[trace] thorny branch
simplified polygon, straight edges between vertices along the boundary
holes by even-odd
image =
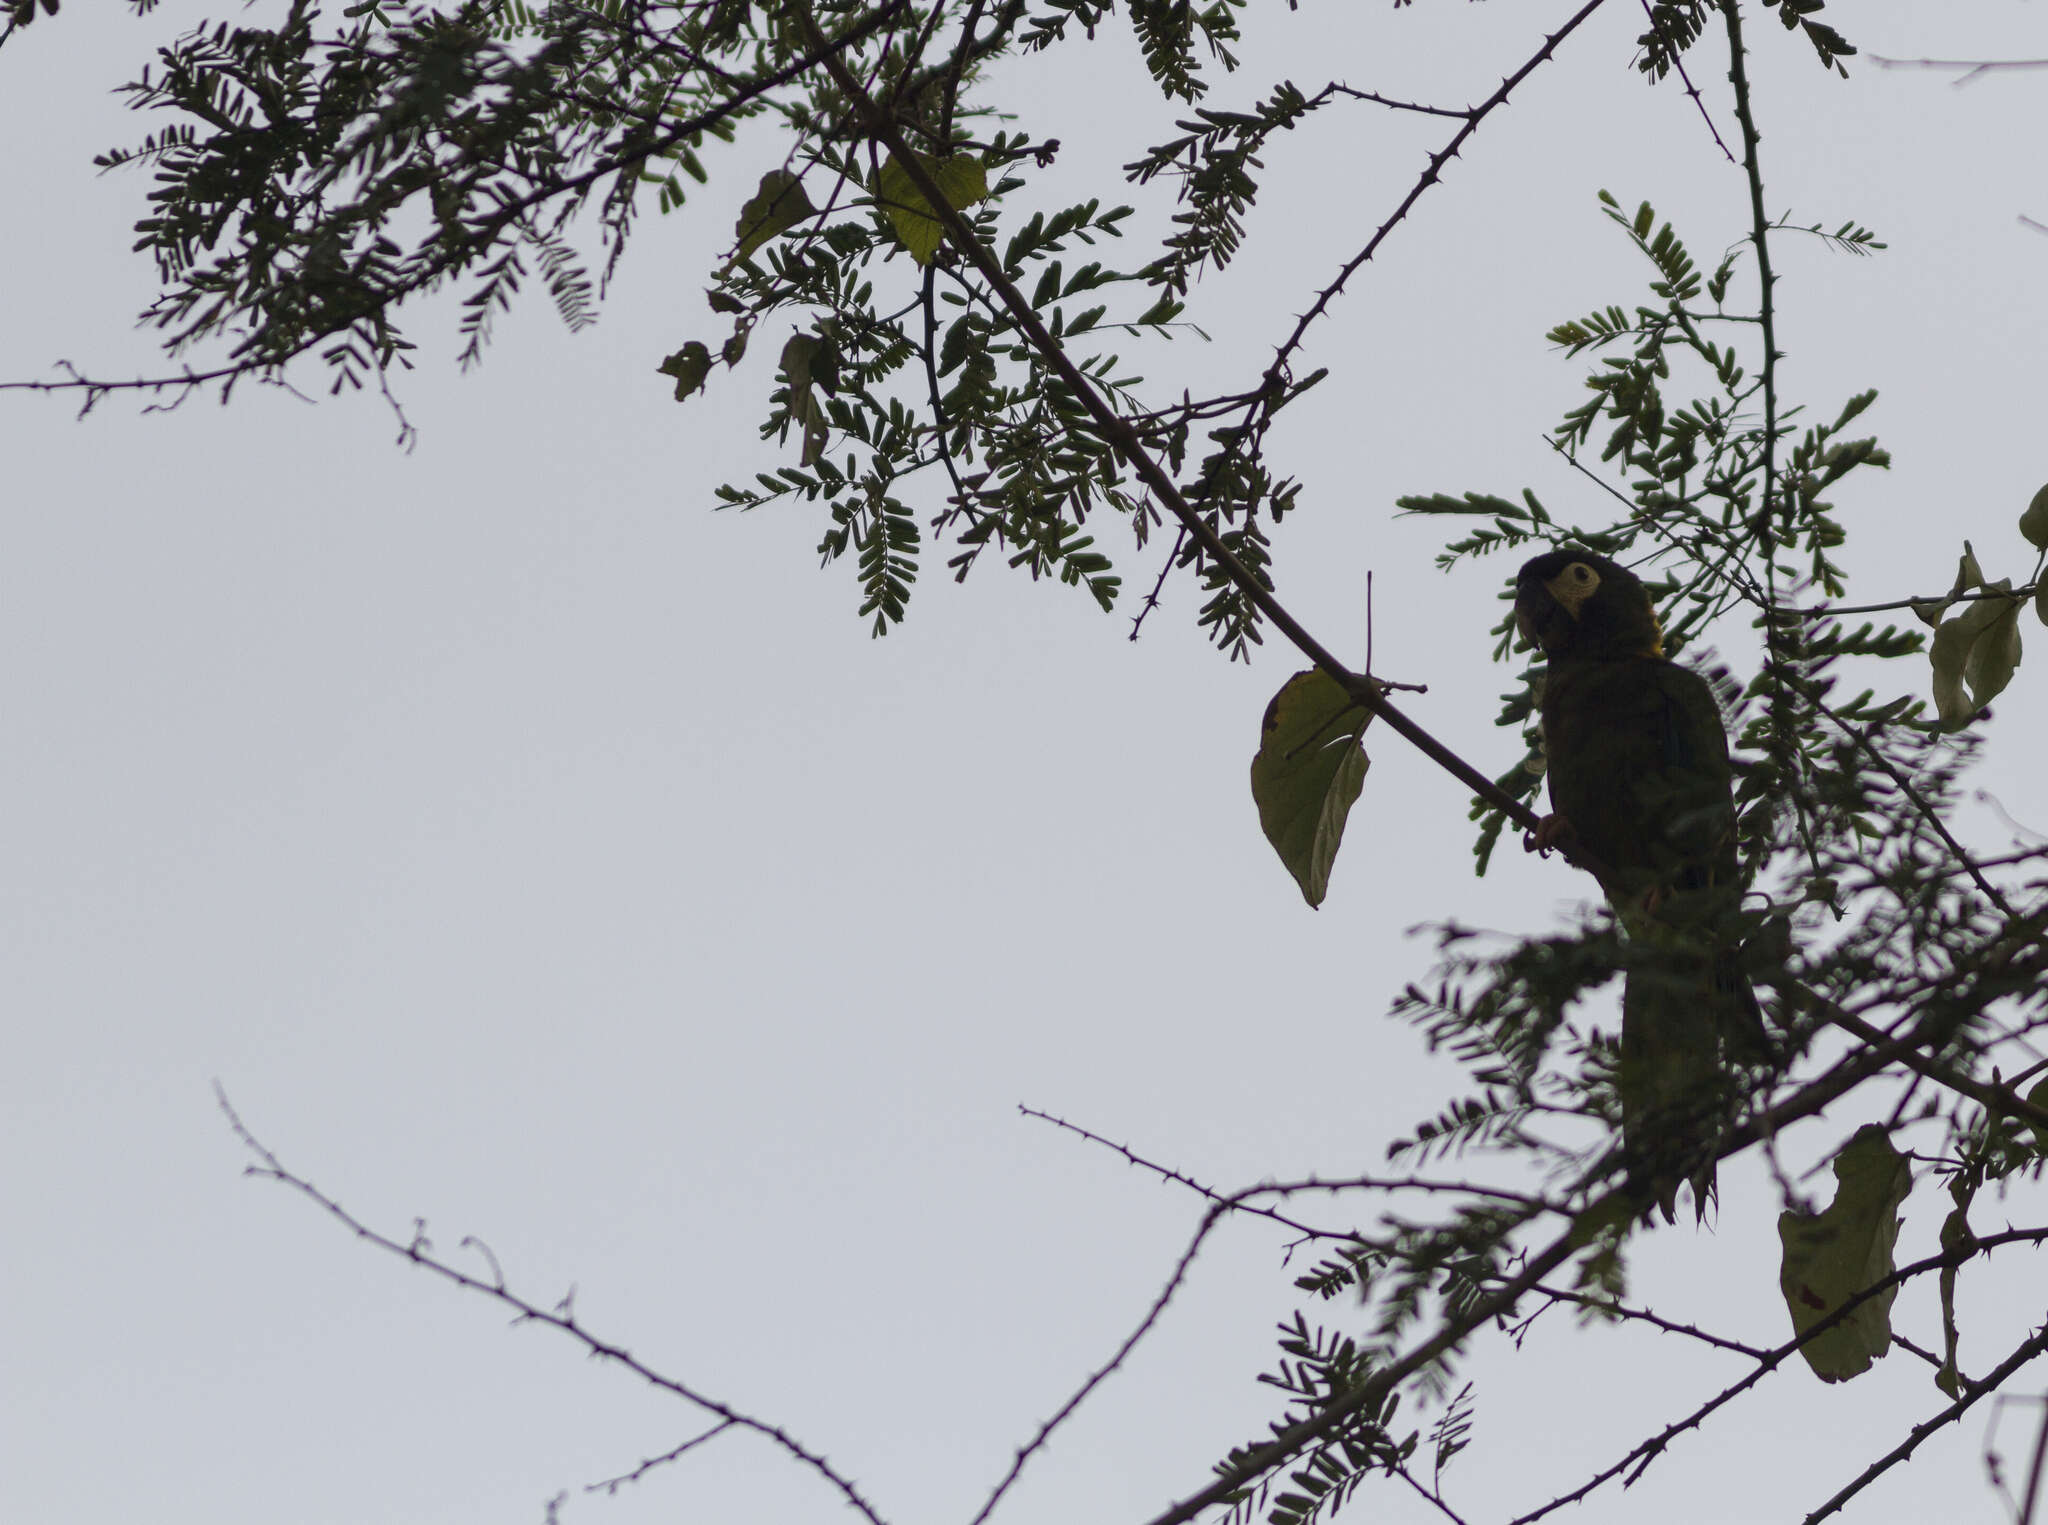
[[[292,1172],[244,1123],[217,1081],[214,1095],[234,1134],[258,1159],[244,1169],[249,1176],[276,1181],[313,1202],[365,1242],[415,1264],[463,1290],[476,1293],[513,1310],[516,1322],[541,1324],[561,1332],[583,1346],[589,1355],[622,1366],[646,1383],[716,1417],[721,1423],[665,1456],[643,1463],[636,1471],[595,1486],[607,1487],[628,1481],[730,1428],[742,1429],[763,1436],[829,1483],[870,1525],[887,1525],[850,1478],[779,1426],[743,1413],[652,1368],[624,1348],[601,1339],[578,1322],[570,1298],[548,1310],[509,1289],[497,1276],[493,1258],[494,1280],[484,1281],[434,1256],[421,1223],[410,1240],[402,1241],[376,1231],[306,1179]]]
[[[2048,1227],[1981,1236],[1968,1244],[1910,1264],[1845,1301],[1841,1307],[1801,1335],[1757,1356],[1757,1367],[1676,1422],[1641,1443],[1578,1488],[1512,1520],[1509,1525],[1529,1525],[1570,1504],[1578,1503],[1602,1486],[1625,1474],[1631,1486],[1677,1436],[1700,1426],[1708,1417],[1763,1380],[1803,1346],[1849,1317],[1862,1304],[1907,1281],[1964,1262],[2001,1244],[2048,1242]],[[1916,1430],[1904,1450],[1877,1466],[1822,1511],[1827,1513],[1925,1438],[1925,1434],[1959,1416],[1976,1399],[1966,1392],[1967,1400]],[[2048,1346],[2048,1331],[2023,1345],[2015,1356],[1971,1389],[1990,1389]]]
[[[2044,1326],[1983,1378],[1967,1385],[1961,1395],[1944,1410],[1913,1428],[1900,1444],[1875,1462],[1806,1518],[1802,1525],[1811,1525],[1839,1511],[1844,1504],[1894,1466],[1907,1459],[1930,1434],[1959,1419],[1965,1412],[1986,1395],[1994,1392],[2028,1363],[2048,1351],[2048,1326]]]

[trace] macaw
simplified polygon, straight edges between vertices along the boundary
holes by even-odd
[[[1552,813],[1530,837],[1532,850],[1572,838],[1592,856],[1632,948],[1624,983],[1619,1088],[1630,1183],[1673,1222],[1679,1182],[1690,1181],[1700,1217],[1716,1184],[1712,1140],[1729,1095],[1730,1061],[1761,1059],[1770,1049],[1757,1001],[1742,966],[1737,925],[1740,899],[1731,762],[1721,707],[1704,677],[1665,658],[1655,606],[1640,578],[1606,557],[1567,548],[1527,561],[1516,578],[1515,616],[1519,631],[1547,658],[1539,709]]]

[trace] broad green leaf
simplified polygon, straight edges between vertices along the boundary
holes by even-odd
[[[1312,908],[1321,904],[1349,810],[1359,795],[1370,763],[1359,741],[1372,713],[1354,703],[1341,686],[1318,668],[1293,675],[1269,704],[1262,721],[1260,746],[1251,764],[1251,786],[1263,831]]]
[[[2034,1085],[2025,1096],[2029,1104],[2039,1109],[2048,1110],[2048,1078],[2043,1078]],[[2048,1128],[2034,1124],[2031,1128],[2036,1147],[2043,1155],[2048,1155]]]
[[[2044,485],[2034,496],[2020,518],[2018,527],[2025,538],[2038,549],[2048,550],[2048,485]]]
[[[1963,675],[1976,707],[1980,710],[2008,685],[2022,658],[2022,643],[2019,624],[2023,601],[2015,599],[1985,599],[1981,603],[1994,611],[1987,619],[1983,630],[1972,644]],[[2002,579],[1988,587],[2005,590],[2010,588],[2010,579]]]
[[[679,402],[686,400],[688,396],[702,388],[712,364],[707,345],[698,341],[690,341],[680,349],[664,359],[657,368],[658,372],[676,378],[674,397]]]
[[[929,203],[918,191],[900,161],[893,154],[879,171],[875,198],[901,241],[919,266],[930,264],[943,238],[943,230]],[[980,157],[961,153],[942,160],[914,153],[917,163],[928,173],[950,206],[959,211],[988,197],[986,170]]]
[[[1912,1186],[1911,1168],[1880,1126],[1870,1123],[1858,1129],[1833,1162],[1839,1187],[1833,1204],[1817,1216],[1786,1210],[1778,1220],[1782,1251],[1780,1281],[1795,1333],[1802,1335],[1841,1308],[1851,1298],[1893,1274],[1893,1251],[1900,1226],[1899,1209]],[[1834,1382],[1857,1376],[1888,1351],[1891,1341],[1889,1314],[1897,1290],[1893,1286],[1859,1304],[1850,1314],[1799,1348],[1810,1366],[1823,1381]]]
[[[1969,723],[2009,682],[2021,659],[2021,640],[2018,623],[2023,601],[2012,597],[1987,597],[1971,602],[1963,612],[1939,625],[1929,647],[1934,697],[1942,724],[1953,731]],[[2009,578],[1982,585],[1986,592],[2009,593]]]
[[[764,174],[755,195],[743,207],[735,229],[737,241],[735,260],[745,261],[771,238],[813,214],[815,210],[798,176],[787,169],[776,169]]]

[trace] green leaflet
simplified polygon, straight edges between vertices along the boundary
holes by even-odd
[[[770,239],[813,214],[815,210],[798,176],[787,169],[777,169],[764,174],[755,195],[743,206],[735,228],[736,244],[735,261],[745,261]]]
[[[1349,811],[1361,791],[1370,762],[1359,741],[1372,713],[1354,703],[1337,681],[1316,668],[1293,675],[1268,705],[1262,722],[1260,746],[1251,764],[1251,785],[1264,833],[1312,908],[1321,904]]]
[[[1858,1129],[1833,1161],[1838,1187],[1834,1202],[1817,1216],[1786,1210],[1778,1220],[1782,1252],[1780,1281],[1795,1333],[1802,1335],[1840,1309],[1851,1298],[1893,1274],[1893,1250],[1900,1227],[1899,1208],[1913,1185],[1908,1161],[1893,1148],[1884,1128],[1870,1123]],[[1860,1374],[1887,1351],[1891,1342],[1889,1315],[1897,1290],[1892,1287],[1858,1304],[1846,1317],[1800,1347],[1802,1355],[1822,1381],[1839,1382]]]
[[[920,266],[930,265],[943,238],[943,229],[925,198],[920,194],[900,161],[893,154],[878,172],[875,198],[901,242]],[[960,211],[986,198],[989,194],[985,168],[980,157],[960,153],[941,160],[915,153],[917,162],[933,180],[951,207]]]

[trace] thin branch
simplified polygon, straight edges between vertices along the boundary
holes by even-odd
[[[2002,60],[1948,60],[1928,58],[1900,59],[1865,53],[1867,59],[1883,68],[1942,71],[1965,71],[1951,82],[1952,88],[1961,88],[1990,73],[2048,69],[2048,59]]]
[[[627,1473],[586,1485],[585,1492],[602,1492],[614,1496],[621,1488],[638,1482],[652,1471],[675,1462],[692,1450],[734,1427],[735,1421],[721,1419],[717,1424],[664,1453],[644,1460]]]
[[[1057,1428],[1067,1420],[1104,1380],[1117,1371],[1137,1345],[1150,1333],[1187,1277],[1196,1255],[1216,1224],[1238,1205],[1227,1199],[1211,1207],[1165,1284],[1139,1323],[1108,1361],[1093,1372],[1052,1417],[1043,1422],[1031,1440],[1017,1451],[1011,1466],[969,1524],[984,1525],[1015,1483],[1033,1455],[1043,1447]]]
[[[1981,891],[2010,919],[2019,919],[2019,914],[2002,893],[1986,877],[1950,831],[1940,815],[1922,795],[1900,768],[1879,749],[1864,730],[1842,719],[1829,705],[1816,696],[1810,701],[1861,748],[1887,775],[1940,837],[1957,862],[1963,866]]]
[[[1764,403],[1763,488],[1754,530],[1759,545],[1764,546],[1777,493],[1775,447],[1778,438],[1774,291],[1776,279],[1770,261],[1768,234],[1771,222],[1766,213],[1759,155],[1760,136],[1752,109],[1740,15],[1740,0],[1720,0],[1726,21],[1735,112],[1744,144],[1743,167],[1748,186],[1752,220],[1750,241],[1757,255],[1759,284],[1759,321],[1764,345],[1759,377]],[[1775,567],[1775,548],[1766,550],[1766,574]]]
[[[1442,149],[1432,154],[1420,178],[1358,253],[1343,265],[1334,281],[1320,292],[1315,303],[1301,317],[1265,372],[1268,388],[1280,388],[1291,359],[1301,345],[1309,328],[1328,310],[1335,297],[1341,294],[1351,276],[1373,257],[1388,236],[1431,186],[1439,182],[1444,166],[1457,155],[1489,114],[1506,103],[1516,87],[1553,55],[1556,48],[1598,10],[1606,0],[1587,0],[1537,51],[1504,80],[1491,96],[1466,112],[1437,113],[1464,117],[1463,124]]]
[[[624,1348],[599,1339],[577,1322],[573,1307],[574,1290],[552,1309],[544,1309],[497,1282],[481,1280],[432,1255],[422,1220],[416,1220],[413,1236],[404,1242],[373,1229],[304,1178],[293,1173],[247,1127],[216,1080],[215,1097],[234,1134],[262,1163],[244,1166],[244,1174],[278,1182],[314,1202],[363,1241],[413,1263],[456,1286],[502,1304],[516,1312],[515,1323],[532,1322],[554,1328],[581,1344],[589,1355],[616,1363],[649,1384],[723,1420],[711,1433],[734,1427],[762,1435],[828,1482],[871,1525],[887,1525],[851,1480],[780,1427],[739,1411],[654,1370]],[[680,1456],[695,1440],[673,1453]]]
[[[1698,89],[1691,80],[1686,68],[1682,51],[1674,50],[1671,54],[1671,61],[1680,77],[1686,92],[1692,99],[1715,142],[1731,165],[1738,162],[1719,133]],[[1655,17],[1650,0],[1641,0],[1643,11],[1655,29]]]
[[[2036,1129],[2048,1132],[2048,1112],[2014,1093],[2009,1086],[1993,1085],[1973,1079],[1945,1062],[1908,1051],[1899,1055],[1900,1062],[1924,1077],[1979,1102],[1989,1112],[2027,1123]],[[1802,995],[1817,1005],[1828,1021],[1868,1043],[1885,1041],[1884,1032],[1807,989],[1802,988]]]
[[[1118,1144],[1070,1121],[1020,1103],[1018,1110],[1022,1115],[1045,1122],[1119,1155],[1132,1165],[1155,1174],[1164,1181],[1185,1187],[1213,1203],[1229,1203],[1233,1200],[1179,1172],[1138,1155],[1125,1145]],[[1307,1237],[1317,1239],[1354,1239],[1354,1235],[1317,1229],[1270,1209],[1237,1200],[1237,1210],[1266,1218]]]
[[[1754,1360],[1766,1360],[1768,1353],[1760,1348],[1712,1334],[1695,1326],[1669,1321],[1647,1309],[1637,1308],[1608,1299],[1548,1285],[1537,1285],[1532,1290],[1556,1301],[1570,1304],[1624,1320],[1646,1323],[1664,1332],[1683,1335],[1716,1348],[1743,1355]]]
[[[1433,1505],[1454,1525],[1467,1525],[1463,1518],[1443,1499],[1438,1491],[1424,1484],[1412,1475],[1405,1465],[1396,1464],[1392,1471],[1425,1499]]]
[[[1138,640],[1144,621],[1149,614],[1160,606],[1161,596],[1166,580],[1177,563],[1186,542],[1188,532],[1184,524],[1177,529],[1174,544],[1161,566],[1157,579],[1134,617],[1129,639],[1134,642]]]
[[[1956,1401],[1936,1415],[1913,1428],[1904,1441],[1857,1476],[1819,1508],[1805,1518],[1803,1525],[1812,1525],[1838,1511],[1850,1499],[1899,1462],[1906,1461],[1929,1435],[1953,1422],[1986,1395],[1994,1391],[2030,1361],[2048,1351],[2048,1325],[2017,1347],[2007,1359],[1983,1378],[1967,1385]],[[2035,1494],[2030,1486],[2029,1507]],[[2028,1517],[2023,1512],[2022,1525]]]
[[[1479,108],[1447,108],[1406,101],[1332,82],[1320,95],[1326,96],[1336,94],[1381,105],[1395,110],[1460,119],[1470,122]]]
[[[1576,1489],[1514,1519],[1509,1525],[1528,1525],[1586,1497],[1606,1483],[1627,1474],[1626,1485],[1632,1485],[1678,1435],[1700,1426],[1706,1419],[1782,1365],[1795,1351],[1851,1316],[1860,1305],[1909,1280],[1967,1260],[2002,1244],[2023,1242],[2037,1244],[2048,1241],[2048,1228],[1992,1234],[1900,1269],[1848,1299],[1830,1315],[1783,1345],[1761,1354],[1757,1368],[1685,1416],[1644,1441]],[[1986,1390],[2004,1380],[2016,1366],[2004,1366],[1974,1386]],[[1833,1508],[1882,1470],[1887,1461],[1840,1495],[1828,1507]],[[2048,1340],[2047,1330],[2030,1345]]]
[[[1821,604],[1805,611],[1786,607],[1779,611],[1785,615],[1807,619],[1910,609],[1920,605],[1939,605],[1995,599],[2023,600],[2036,594],[2038,583],[2030,583],[2012,590],[1980,589],[1958,593],[1945,593],[1929,597],[1907,598],[1856,606]]]
[[[2017,1520],[2017,1525],[2032,1525],[2044,1475],[2044,1467],[2048,1467],[2048,1402],[2044,1402],[2044,1412],[2042,1426],[2037,1439],[2030,1467],[2028,1486]]]

